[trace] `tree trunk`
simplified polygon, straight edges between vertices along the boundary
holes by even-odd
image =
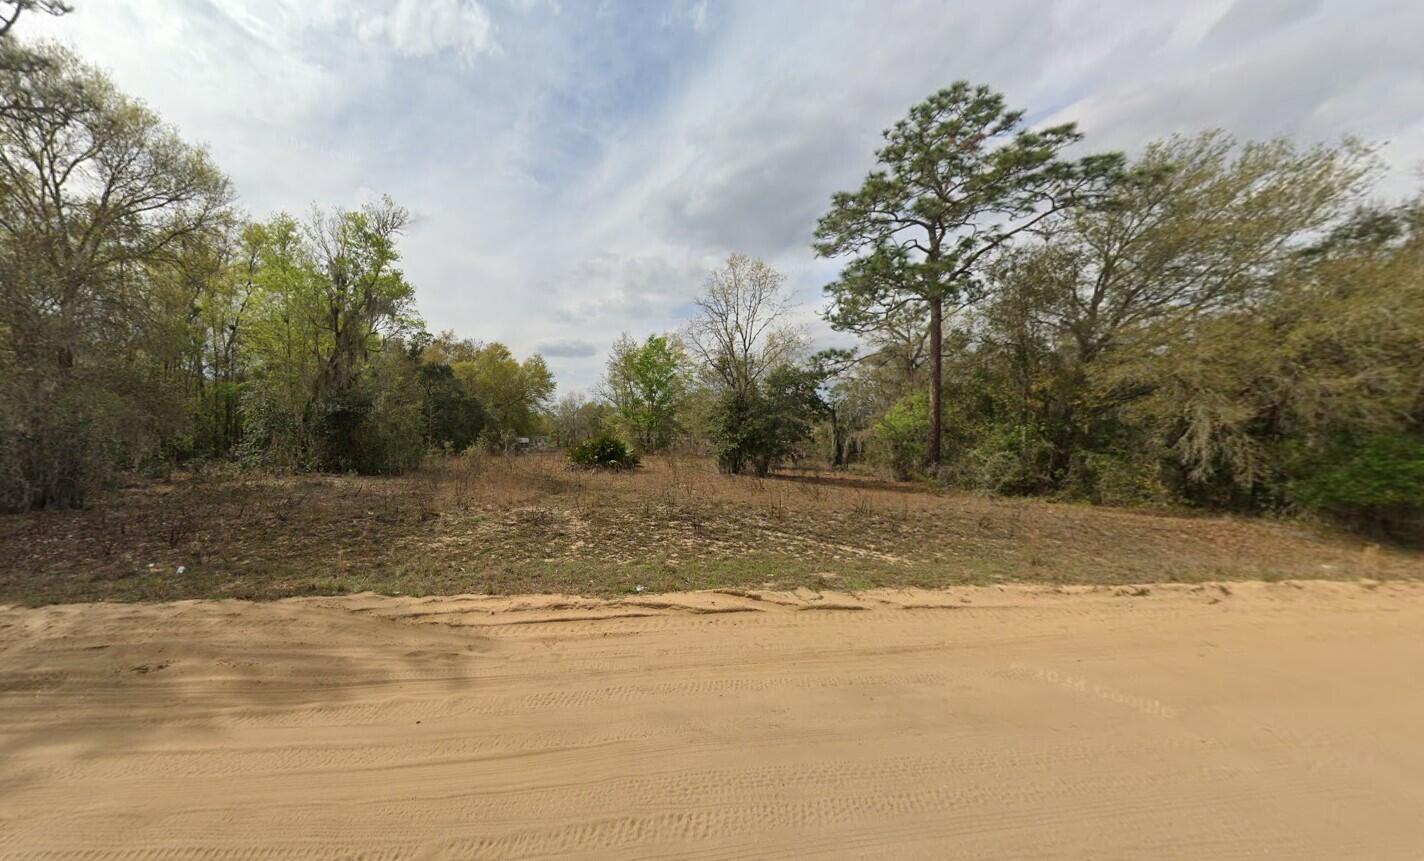
[[[941,428],[942,352],[943,298],[937,295],[930,298],[930,317],[929,332],[930,364],[929,427],[927,445],[927,463],[932,473],[936,470],[941,461]]]

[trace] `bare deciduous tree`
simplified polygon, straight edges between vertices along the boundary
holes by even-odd
[[[804,345],[804,339],[798,331],[784,322],[790,304],[784,276],[762,261],[733,253],[723,267],[709,274],[702,296],[696,300],[697,315],[688,328],[688,346],[712,381],[738,393],[747,393],[771,371],[794,360]]]

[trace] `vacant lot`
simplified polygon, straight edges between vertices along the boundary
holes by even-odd
[[[922,487],[844,475],[793,473],[763,479],[718,475],[704,459],[656,459],[632,475],[572,472],[556,454],[443,460],[420,474],[398,478],[186,476],[116,491],[85,511],[37,513],[0,518],[0,603],[217,597],[265,598],[364,591],[417,594],[555,592],[600,595],[744,585],[854,589],[888,586],[930,587],[1008,581],[1123,584],[1148,582],[1304,578],[1404,578],[1424,576],[1424,555],[1371,545],[1357,538],[1284,522],[1164,514],[934,492]]]
[[[439,859],[560,857],[1307,858],[1417,859],[1424,842],[1424,689],[1424,585],[1292,582],[1155,586],[1146,595],[1113,588],[1016,586],[836,593],[743,591],[598,599],[563,597],[388,598],[380,596],[0,609],[0,857],[20,859]]]

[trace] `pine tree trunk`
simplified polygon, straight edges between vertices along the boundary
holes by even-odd
[[[937,295],[930,298],[930,328],[929,335],[930,367],[929,428],[927,444],[927,463],[931,472],[935,472],[941,461],[941,418],[942,414],[941,401],[942,379],[942,324],[943,298]]]

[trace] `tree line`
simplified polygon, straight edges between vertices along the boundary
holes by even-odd
[[[734,253],[708,275],[691,320],[679,331],[651,335],[641,342],[625,335],[612,346],[604,377],[590,402],[571,395],[560,402],[552,417],[555,438],[568,445],[607,431],[623,437],[638,451],[662,451],[677,445],[712,453],[721,471],[734,474],[751,472],[764,477],[779,463],[805,455],[804,444],[828,408],[821,391],[828,378],[819,355],[809,354],[807,336],[787,320],[792,304],[784,276],[762,261]]]
[[[859,333],[868,348],[833,388],[890,467],[903,476],[923,470],[953,484],[1001,493],[1058,495],[1114,503],[1181,503],[1243,511],[1322,511],[1371,528],[1400,531],[1417,527],[1424,500],[1424,210],[1419,200],[1381,204],[1371,196],[1382,170],[1373,149],[1354,140],[1304,147],[1287,140],[1240,142],[1215,131],[1157,141],[1131,161],[1113,153],[1065,160],[1056,150],[1080,138],[1071,125],[1041,133],[1021,129],[1022,113],[1006,111],[998,94],[961,84],[935,95],[889,132],[876,169],[854,194],[838,195],[817,229],[819,253],[849,258],[840,278],[827,288],[832,326]]]
[[[22,12],[64,13],[63,2],[0,2],[0,508],[77,505],[112,473],[207,459],[283,469],[394,472],[414,467],[427,451],[496,447],[545,432],[561,447],[613,432],[643,453],[688,445],[712,454],[722,471],[765,475],[779,464],[807,458],[986,492],[1264,512],[1318,512],[1396,535],[1418,527],[1424,504],[1424,202],[1378,200],[1381,167],[1374,148],[1353,140],[1304,147],[1289,140],[1238,141],[1218,131],[1154,141],[1136,155],[1083,152],[1084,135],[1071,123],[1035,128],[990,88],[958,82],[914,106],[890,129],[860,187],[835,194],[814,229],[814,252],[841,265],[822,310],[832,328],[856,336],[856,349],[815,351],[794,324],[785,279],[764,262],[734,254],[712,272],[680,330],[616,342],[593,399],[571,394],[553,404],[553,375],[538,355],[519,360],[504,346],[427,333],[400,265],[398,242],[410,215],[392,201],[252,221],[238,211],[230,183],[206,155],[64,48],[21,46],[10,32]]]
[[[477,443],[498,447],[545,429],[545,414],[555,383],[540,356],[517,360],[506,347],[427,333],[414,305],[414,291],[400,268],[398,241],[410,215],[387,198],[356,209],[315,209],[303,220],[283,214],[258,222],[239,212],[231,185],[203,149],[189,144],[144,105],[120,93],[106,77],[63,48],[17,44],[10,30],[22,11],[66,12],[64,4],[8,3],[0,30],[0,449],[0,510],[77,506],[115,471],[161,469],[190,460],[227,460],[260,467],[383,473],[411,469],[430,448],[461,450]]]
[[[778,325],[787,304],[780,277],[761,263],[734,256],[709,279],[694,318],[682,332],[615,344],[603,390],[611,421],[642,448],[663,448],[681,431],[714,451],[723,470],[765,472],[779,460],[818,455],[837,468],[868,462],[902,479],[924,477],[971,490],[1074,498],[1114,504],[1172,504],[1257,512],[1320,512],[1366,528],[1404,535],[1418,528],[1424,509],[1424,201],[1381,202],[1373,196],[1382,168],[1373,148],[1354,140],[1304,147],[1285,139],[1240,142],[1218,131],[1158,140],[1131,159],[1115,152],[1067,157],[1083,137],[1072,123],[1034,130],[994,91],[960,82],[931,96],[890,129],[862,186],[836,195],[815,230],[817,254],[843,262],[840,276],[825,288],[831,327],[858,336],[859,348],[808,355],[795,331]]]

